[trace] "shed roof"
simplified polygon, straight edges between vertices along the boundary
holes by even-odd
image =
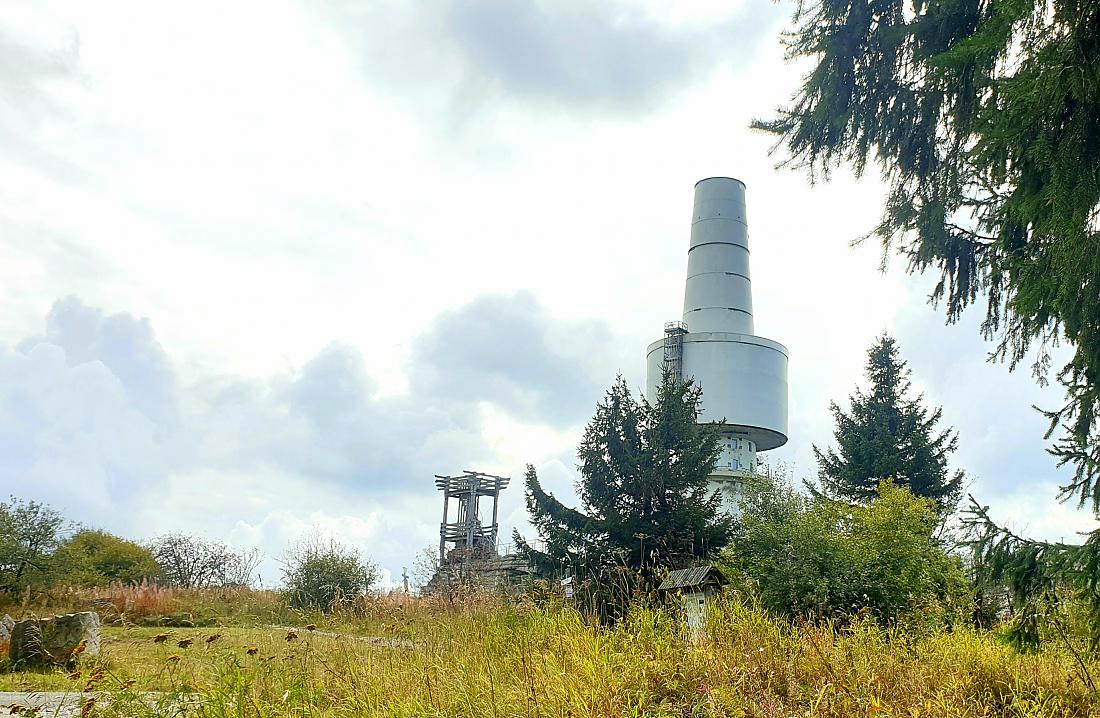
[[[659,591],[690,588],[703,586],[724,584],[728,581],[719,570],[711,566],[699,566],[690,568],[674,570],[669,573],[658,587]]]

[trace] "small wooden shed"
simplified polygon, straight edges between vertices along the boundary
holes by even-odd
[[[674,570],[669,573],[658,587],[659,592],[666,595],[670,592],[680,592],[686,626],[694,634],[700,634],[704,628],[706,607],[708,603],[714,599],[721,587],[727,583],[725,576],[714,566],[700,566],[691,568]]]

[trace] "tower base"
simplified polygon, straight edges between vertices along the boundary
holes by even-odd
[[[741,516],[740,498],[743,493],[744,485],[750,477],[746,474],[733,475],[726,473],[714,474],[708,477],[708,486],[711,493],[719,493],[721,500],[721,510],[728,513],[737,518]]]

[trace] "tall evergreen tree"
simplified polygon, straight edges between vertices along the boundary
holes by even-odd
[[[994,356],[1018,365],[1035,348],[1035,374],[1045,383],[1051,359],[1049,347],[1065,342],[1074,353],[1056,374],[1066,392],[1065,404],[1048,414],[1049,436],[1061,426],[1063,433],[1049,450],[1059,462],[1075,468],[1061,494],[1100,509],[1100,3],[1086,0],[798,0],[793,30],[785,36],[789,57],[812,63],[794,99],[771,120],[755,122],[755,127],[774,134],[790,153],[786,164],[807,169],[814,178],[845,162],[859,174],[873,161],[890,188],[881,221],[874,231],[886,250],[893,248],[908,260],[909,272],[938,276],[931,301],[944,300],[948,321],[956,321],[971,302],[987,304],[983,335],[998,342]]]
[[[865,393],[858,389],[850,398],[851,410],[845,413],[834,401],[830,407],[836,423],[834,434],[838,449],[820,450],[815,444],[813,448],[819,467],[820,490],[827,496],[864,504],[876,497],[880,482],[890,479],[908,488],[916,495],[933,499],[942,510],[952,510],[960,497],[964,473],[960,470],[952,471],[947,467],[950,456],[957,448],[957,433],[950,429],[938,430],[942,409],[929,410],[920,405],[924,396],[910,397],[909,369],[900,357],[896,341],[885,333],[869,348],[866,374],[871,383],[870,391]]]
[[[733,520],[721,510],[719,496],[708,488],[707,478],[720,451],[716,427],[696,423],[701,411],[701,390],[696,386],[666,378],[652,404],[643,397],[637,401],[620,376],[598,405],[578,448],[580,479],[577,485],[581,508],[569,508],[543,489],[533,467],[527,467],[526,500],[531,519],[545,548],[536,551],[517,532],[515,541],[536,563],[548,568],[568,567],[580,574],[599,576],[602,572],[625,570],[647,583],[662,569],[680,567],[714,556],[727,543]]]

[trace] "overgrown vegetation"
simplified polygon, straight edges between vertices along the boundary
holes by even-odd
[[[55,566],[58,579],[67,583],[85,586],[104,586],[117,583],[128,584],[158,581],[163,577],[163,570],[149,549],[135,542],[124,539],[102,530],[82,529],[65,540],[58,546],[51,559]]]
[[[74,587],[156,583],[187,588],[248,586],[254,584],[256,571],[262,556],[258,550],[235,551],[220,542],[178,533],[162,535],[146,546],[103,531],[75,526],[54,508],[38,502],[11,497],[7,502],[0,502],[0,595],[54,593]]]
[[[1075,0],[939,2],[920,0],[800,0],[786,41],[789,57],[814,63],[790,105],[754,127],[774,134],[789,154],[784,163],[827,177],[834,167],[846,163],[859,174],[874,161],[891,187],[881,221],[874,230],[886,253],[894,249],[908,259],[908,272],[939,274],[930,299],[945,304],[948,322],[956,322],[971,303],[986,303],[983,337],[996,342],[991,358],[1008,362],[1011,370],[1033,354],[1033,371],[1040,384],[1049,381],[1052,347],[1067,344],[1073,355],[1054,373],[1065,392],[1065,404],[1043,412],[1049,420],[1048,438],[1061,431],[1048,452],[1074,472],[1058,498],[1100,509],[1100,4]],[[1073,596],[1089,604],[1093,634],[1100,638],[1100,532],[1078,545],[1035,541],[999,526],[975,500],[970,507],[978,576],[996,592],[1007,588],[1018,615],[1018,637],[1027,644],[1063,597]]]
[[[57,586],[46,592],[0,597],[0,615],[6,613],[15,617],[28,616],[42,616],[79,610],[95,610],[104,624],[120,626],[197,627],[224,625],[248,626],[293,621],[302,615],[287,606],[281,594],[273,590],[256,590],[244,587],[219,587],[203,589],[177,588],[154,583],[116,584],[100,586]]]
[[[1011,615],[1002,628],[1009,641],[1019,650],[1036,651],[1046,637],[1054,636],[1062,640],[1068,635],[1083,634],[1089,636],[1089,648],[1093,651],[1100,649],[1100,532],[1091,533],[1083,545],[1032,540],[1021,536],[993,522],[987,509],[973,500],[965,521],[974,561],[974,577],[981,599],[993,610],[1007,610]]]
[[[741,518],[730,546],[723,556],[731,573],[763,607],[775,615],[807,620],[831,619],[842,623],[853,617],[869,614],[884,625],[906,625],[915,631],[926,625],[945,625],[970,620],[970,585],[958,557],[949,554],[935,537],[941,514],[932,500],[914,496],[909,490],[884,481],[877,491],[877,498],[867,505],[852,505],[799,493],[777,476],[749,486],[743,497]]]
[[[32,584],[50,581],[51,557],[63,540],[66,523],[60,513],[48,506],[34,501],[24,501],[12,496],[8,502],[0,502],[0,591],[11,593],[23,590]]]
[[[365,715],[538,716],[756,716],[763,717],[938,716],[1089,716],[1100,707],[1071,653],[1053,644],[1037,655],[1017,653],[988,633],[963,626],[898,633],[867,618],[854,618],[842,628],[833,623],[799,624],[776,618],[749,603],[730,596],[714,605],[708,615],[708,637],[696,645],[686,638],[673,611],[655,606],[638,606],[613,627],[596,627],[571,608],[473,595],[454,603],[398,596],[370,599],[327,616],[303,616],[297,630],[262,626],[172,630],[158,643],[159,628],[108,628],[102,659],[83,663],[78,672],[0,673],[0,690],[88,687],[103,691],[95,707],[96,715],[178,716],[180,704],[207,718],[247,715],[308,715],[322,718]],[[306,619],[317,622],[314,632],[304,627]]]

